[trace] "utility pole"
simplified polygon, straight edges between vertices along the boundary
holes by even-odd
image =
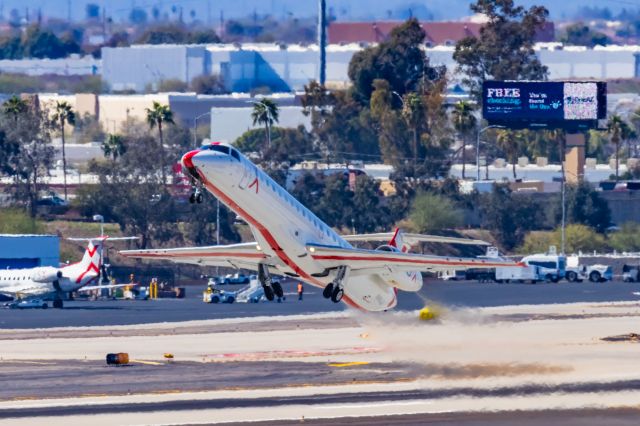
[[[319,0],[319,4],[318,31],[318,41],[320,58],[319,59],[319,84],[324,87],[326,79],[326,30],[327,26],[326,19],[326,0]]]

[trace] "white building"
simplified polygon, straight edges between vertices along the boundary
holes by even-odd
[[[113,91],[130,90],[140,92],[150,88],[155,89],[162,80],[177,79],[188,84],[194,77],[204,74],[214,74],[222,76],[228,90],[234,92],[247,92],[256,87],[267,86],[274,92],[300,91],[308,81],[318,77],[318,46],[286,45],[256,43],[252,44],[178,45],[136,45],[129,47],[103,48],[103,79]],[[536,46],[535,50],[542,63],[548,67],[550,79],[597,79],[634,78],[640,76],[639,46],[600,46],[590,49],[584,47],[564,46],[558,43],[541,43]],[[327,84],[335,86],[343,86],[349,84],[348,65],[353,55],[364,48],[360,44],[327,45]],[[445,65],[454,78],[456,64],[453,59],[454,45],[424,48],[433,65]]]

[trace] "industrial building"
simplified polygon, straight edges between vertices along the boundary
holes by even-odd
[[[57,267],[60,265],[59,260],[60,256],[59,251],[59,237],[54,235],[24,235],[0,234],[0,269],[18,269],[31,268],[41,266],[48,266]]]
[[[196,76],[213,74],[221,76],[228,91],[235,92],[247,92],[259,87],[267,87],[274,92],[301,91],[310,80],[319,78],[318,46],[264,44],[218,45],[136,45],[129,47],[103,48],[103,79],[113,91],[130,90],[140,92],[156,89],[163,80],[176,79],[189,84]],[[548,67],[550,79],[564,79],[585,78],[602,79],[635,78],[640,76],[639,46],[613,46],[589,48],[563,45],[559,43],[539,43],[534,50],[543,64]],[[344,45],[327,45],[327,59],[326,78],[328,87],[343,87],[349,84],[348,67],[352,56],[363,49],[366,44],[353,43]],[[454,81],[457,63],[453,60],[454,46],[450,44],[424,48],[432,64],[446,66]]]

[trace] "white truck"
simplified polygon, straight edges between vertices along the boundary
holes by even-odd
[[[514,283],[512,282],[523,283],[527,282],[534,284],[541,280],[538,266],[526,265],[524,266],[497,267],[495,271],[495,281],[498,283]]]
[[[565,256],[556,254],[554,247],[550,247],[549,253],[535,254],[523,257],[520,262],[525,266],[498,267],[495,271],[495,279],[497,283],[512,282],[524,282],[535,283],[540,281],[557,282],[565,276],[566,260]]]
[[[580,265],[580,257],[576,255],[572,255],[567,258],[567,264],[565,278],[570,282],[581,282],[587,279],[592,282],[603,282],[613,280],[613,274],[612,267],[610,266],[600,264],[590,265]]]

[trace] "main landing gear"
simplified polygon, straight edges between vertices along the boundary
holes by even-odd
[[[281,299],[284,295],[282,287],[280,283],[271,279],[270,273],[268,269],[268,266],[264,264],[260,264],[258,268],[258,279],[262,286],[267,300],[272,301],[277,297]]]
[[[324,288],[323,292],[323,296],[328,299],[330,298],[335,304],[341,301],[344,295],[344,290],[343,286],[348,276],[349,270],[348,266],[339,266],[337,273],[336,278]]]

